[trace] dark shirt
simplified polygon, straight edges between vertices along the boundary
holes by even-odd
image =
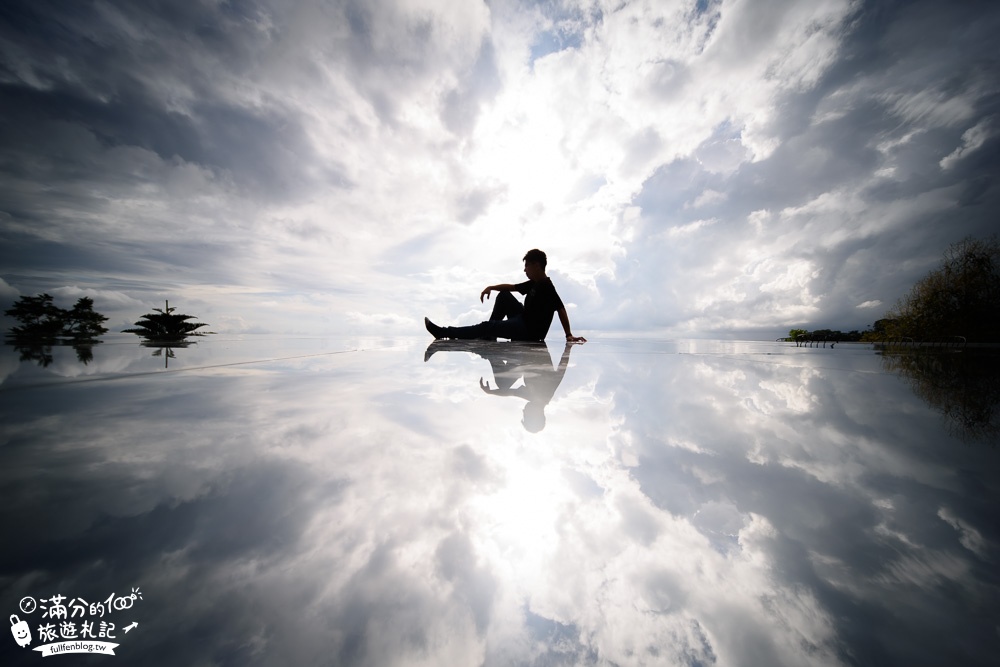
[[[529,335],[532,340],[544,340],[552,321],[553,314],[564,306],[550,279],[547,276],[544,280],[536,282],[528,281],[515,285],[515,291],[525,295],[523,318]]]

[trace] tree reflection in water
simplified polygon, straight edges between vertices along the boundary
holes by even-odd
[[[77,361],[87,366],[94,360],[94,347],[104,342],[99,340],[89,340],[89,341],[72,343],[59,341],[42,343],[40,342],[8,341],[18,354],[20,362],[34,362],[41,367],[46,368],[55,362],[53,347],[72,347],[76,354]],[[168,367],[169,359],[175,359],[174,350],[178,348],[186,348],[196,343],[188,341],[177,341],[168,343],[143,340],[140,344],[144,347],[152,349],[152,357],[164,357],[164,368]]]
[[[54,360],[52,349],[53,345],[62,346],[71,346],[76,353],[78,361],[86,365],[93,361],[93,347],[102,341],[90,341],[86,343],[57,343],[49,344],[16,342],[10,343],[18,353],[20,361],[33,361],[42,367],[48,367]]]
[[[181,341],[166,343],[146,340],[141,341],[141,346],[153,349],[152,356],[157,357],[162,356],[164,359],[164,368],[169,368],[169,359],[175,358],[174,349],[179,348],[186,348],[195,343],[185,341]]]
[[[907,378],[915,394],[941,413],[951,434],[966,442],[983,442],[995,446],[1000,440],[1000,351],[967,349],[956,351],[930,350],[886,350],[881,353],[883,368]]]

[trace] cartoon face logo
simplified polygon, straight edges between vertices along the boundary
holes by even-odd
[[[11,630],[15,640],[19,646],[24,647],[31,643],[31,638],[29,626],[25,621],[21,621],[16,615],[11,615],[10,618],[11,626]]]

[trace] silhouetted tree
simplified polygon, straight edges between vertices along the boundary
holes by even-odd
[[[67,339],[71,342],[92,341],[98,336],[107,332],[107,328],[101,326],[108,318],[93,310],[93,300],[88,297],[81,297],[70,311],[54,306],[52,295],[44,293],[33,297],[21,297],[5,314],[18,320],[22,325],[12,327],[7,336],[17,341],[41,341],[54,342],[59,339]]]
[[[11,308],[6,310],[5,314],[18,320],[22,325],[12,327],[7,336],[21,340],[31,339],[46,340],[54,339],[62,333],[64,325],[63,310],[54,305],[52,296],[44,293],[33,297],[25,296],[20,298]]]
[[[156,312],[145,314],[140,320],[135,323],[135,328],[125,329],[122,333],[134,333],[141,336],[146,340],[167,342],[184,340],[187,336],[201,336],[206,334],[195,331],[201,327],[208,325],[204,323],[190,322],[195,316],[173,313],[177,308],[169,308],[169,301],[165,301],[165,309],[152,309]]]
[[[821,329],[810,331],[803,329],[790,329],[789,336],[786,340],[800,342],[812,341],[813,342],[856,342],[862,339],[862,332],[855,330],[845,332],[837,330]]]
[[[100,335],[107,333],[108,329],[101,324],[109,319],[93,310],[93,300],[88,297],[81,297],[74,306],[67,314],[64,331],[77,341],[93,339]]]
[[[1000,340],[1000,241],[994,236],[985,240],[965,239],[949,247],[945,254],[942,265],[913,286],[908,294],[901,298],[881,322],[888,338],[909,338],[925,341],[963,335],[968,341],[993,342]]]
[[[888,340],[891,336],[890,330],[894,323],[894,319],[886,318],[875,321],[872,325],[871,328],[863,332],[860,340],[864,342],[878,342]]]

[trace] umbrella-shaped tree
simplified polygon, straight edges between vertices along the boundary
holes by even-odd
[[[196,316],[175,313],[176,308],[170,308],[167,300],[164,309],[152,309],[156,312],[145,314],[140,320],[135,323],[135,327],[123,330],[123,333],[134,333],[149,341],[166,342],[182,341],[189,336],[201,336],[208,332],[195,332],[207,323],[191,322]]]

